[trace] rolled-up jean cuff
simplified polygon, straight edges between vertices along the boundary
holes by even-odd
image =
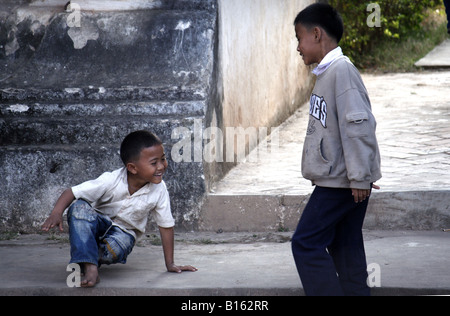
[[[130,234],[125,232],[117,226],[114,226],[110,218],[97,212],[88,202],[82,200],[78,200],[70,207],[68,215],[70,240],[71,246],[71,263],[91,263],[97,266],[103,264],[126,263],[127,256],[130,254],[135,244],[135,238]]]

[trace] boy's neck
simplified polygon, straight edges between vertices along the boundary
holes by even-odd
[[[146,185],[149,183],[147,182],[139,181],[133,174],[128,171],[127,172],[127,176],[128,190],[131,196],[137,192],[141,189]]]
[[[319,65],[328,53],[329,53],[338,47],[338,45],[336,42],[332,41],[325,41],[321,42],[321,57],[318,63]]]

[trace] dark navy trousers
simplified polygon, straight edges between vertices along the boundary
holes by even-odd
[[[444,1],[447,17],[448,22],[447,27],[450,32],[450,0],[444,0]]]
[[[292,249],[295,261],[306,296],[370,296],[370,290],[367,284],[368,273],[362,232],[362,228],[368,204],[368,199],[361,203],[355,203],[350,189],[340,189],[316,187],[304,211],[292,240]]]

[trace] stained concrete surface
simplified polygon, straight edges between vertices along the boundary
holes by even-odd
[[[93,289],[69,288],[66,282],[71,272],[66,271],[69,258],[69,243],[62,241],[48,240],[46,235],[30,235],[0,242],[0,254],[2,261],[0,295],[122,295],[231,296],[237,295],[250,296],[291,296],[304,295],[291,253],[290,233],[227,233],[223,234],[211,233],[185,233],[176,235],[176,263],[181,264],[192,264],[200,270],[194,273],[172,274],[165,271],[161,246],[143,245],[135,247],[126,265],[103,266],[100,270],[101,282]],[[372,290],[372,295],[427,295],[450,294],[450,276],[448,272],[448,262],[450,250],[450,234],[439,231],[430,232],[396,231],[365,231],[367,258],[368,264],[376,264],[379,270],[368,271],[371,276],[378,279],[380,287]]]
[[[366,74],[362,76],[371,100],[373,112],[377,121],[377,136],[381,152],[383,177],[378,183],[382,188],[382,192],[450,190],[450,113],[450,71],[425,71],[427,72],[378,75]],[[256,155],[267,147],[270,154],[257,156],[256,162],[252,162],[250,157],[231,171],[224,180],[218,183],[212,194],[221,195],[237,194],[246,195],[259,194],[288,195],[309,194],[312,190],[311,183],[301,176],[301,160],[303,145],[307,127],[309,106],[305,105],[278,128],[278,150],[271,154],[271,143],[252,152],[252,155]]]

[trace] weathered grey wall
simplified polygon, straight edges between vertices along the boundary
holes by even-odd
[[[133,130],[144,129],[153,131],[163,139],[169,158],[173,147],[181,140],[171,134],[178,128],[188,129],[195,147],[195,127],[200,123],[200,134],[206,127],[247,126],[251,121],[254,127],[278,125],[297,107],[304,102],[312,79],[299,64],[290,60],[295,50],[292,20],[296,13],[310,1],[261,1],[251,0],[239,1],[198,0],[116,1],[80,0],[81,14],[80,27],[73,26],[73,15],[62,10],[66,1],[58,0],[32,1],[0,0],[0,166],[2,173],[0,180],[0,230],[36,231],[51,210],[59,194],[66,188],[96,177],[105,171],[121,167],[118,148],[123,137]],[[169,160],[169,170],[165,179],[172,197],[172,206],[179,228],[196,229],[204,196],[213,182],[219,180],[227,169],[222,162],[209,163],[193,159],[179,164]],[[236,10],[246,10],[246,16],[239,21],[233,17]],[[262,14],[275,29],[259,24],[266,19],[256,19],[255,15]],[[247,44],[247,52],[254,51],[258,58],[244,57]],[[264,79],[273,74],[277,83]],[[248,121],[256,113],[260,113],[258,120]],[[238,22],[247,24],[244,30]],[[242,113],[231,119],[233,113]],[[265,59],[265,52],[272,57]],[[263,33],[248,42],[251,37]]]
[[[118,151],[121,140],[131,131],[145,129],[153,131],[163,139],[169,156],[174,142],[171,138],[171,131],[180,126],[191,128],[196,118],[204,122],[208,107],[214,107],[214,77],[213,72],[216,41],[216,25],[217,7],[214,0],[201,1],[158,1],[158,10],[119,11],[81,11],[81,27],[70,27],[67,22],[70,14],[63,12],[63,6],[50,7],[2,5],[0,64],[0,164],[2,171],[0,186],[0,224],[2,230],[15,229],[26,231],[37,229],[48,214],[61,191],[65,188],[98,176],[104,172],[121,167]],[[197,209],[205,191],[204,171],[202,162],[171,164],[166,179],[172,198],[173,209],[179,226],[188,229],[195,228]]]

